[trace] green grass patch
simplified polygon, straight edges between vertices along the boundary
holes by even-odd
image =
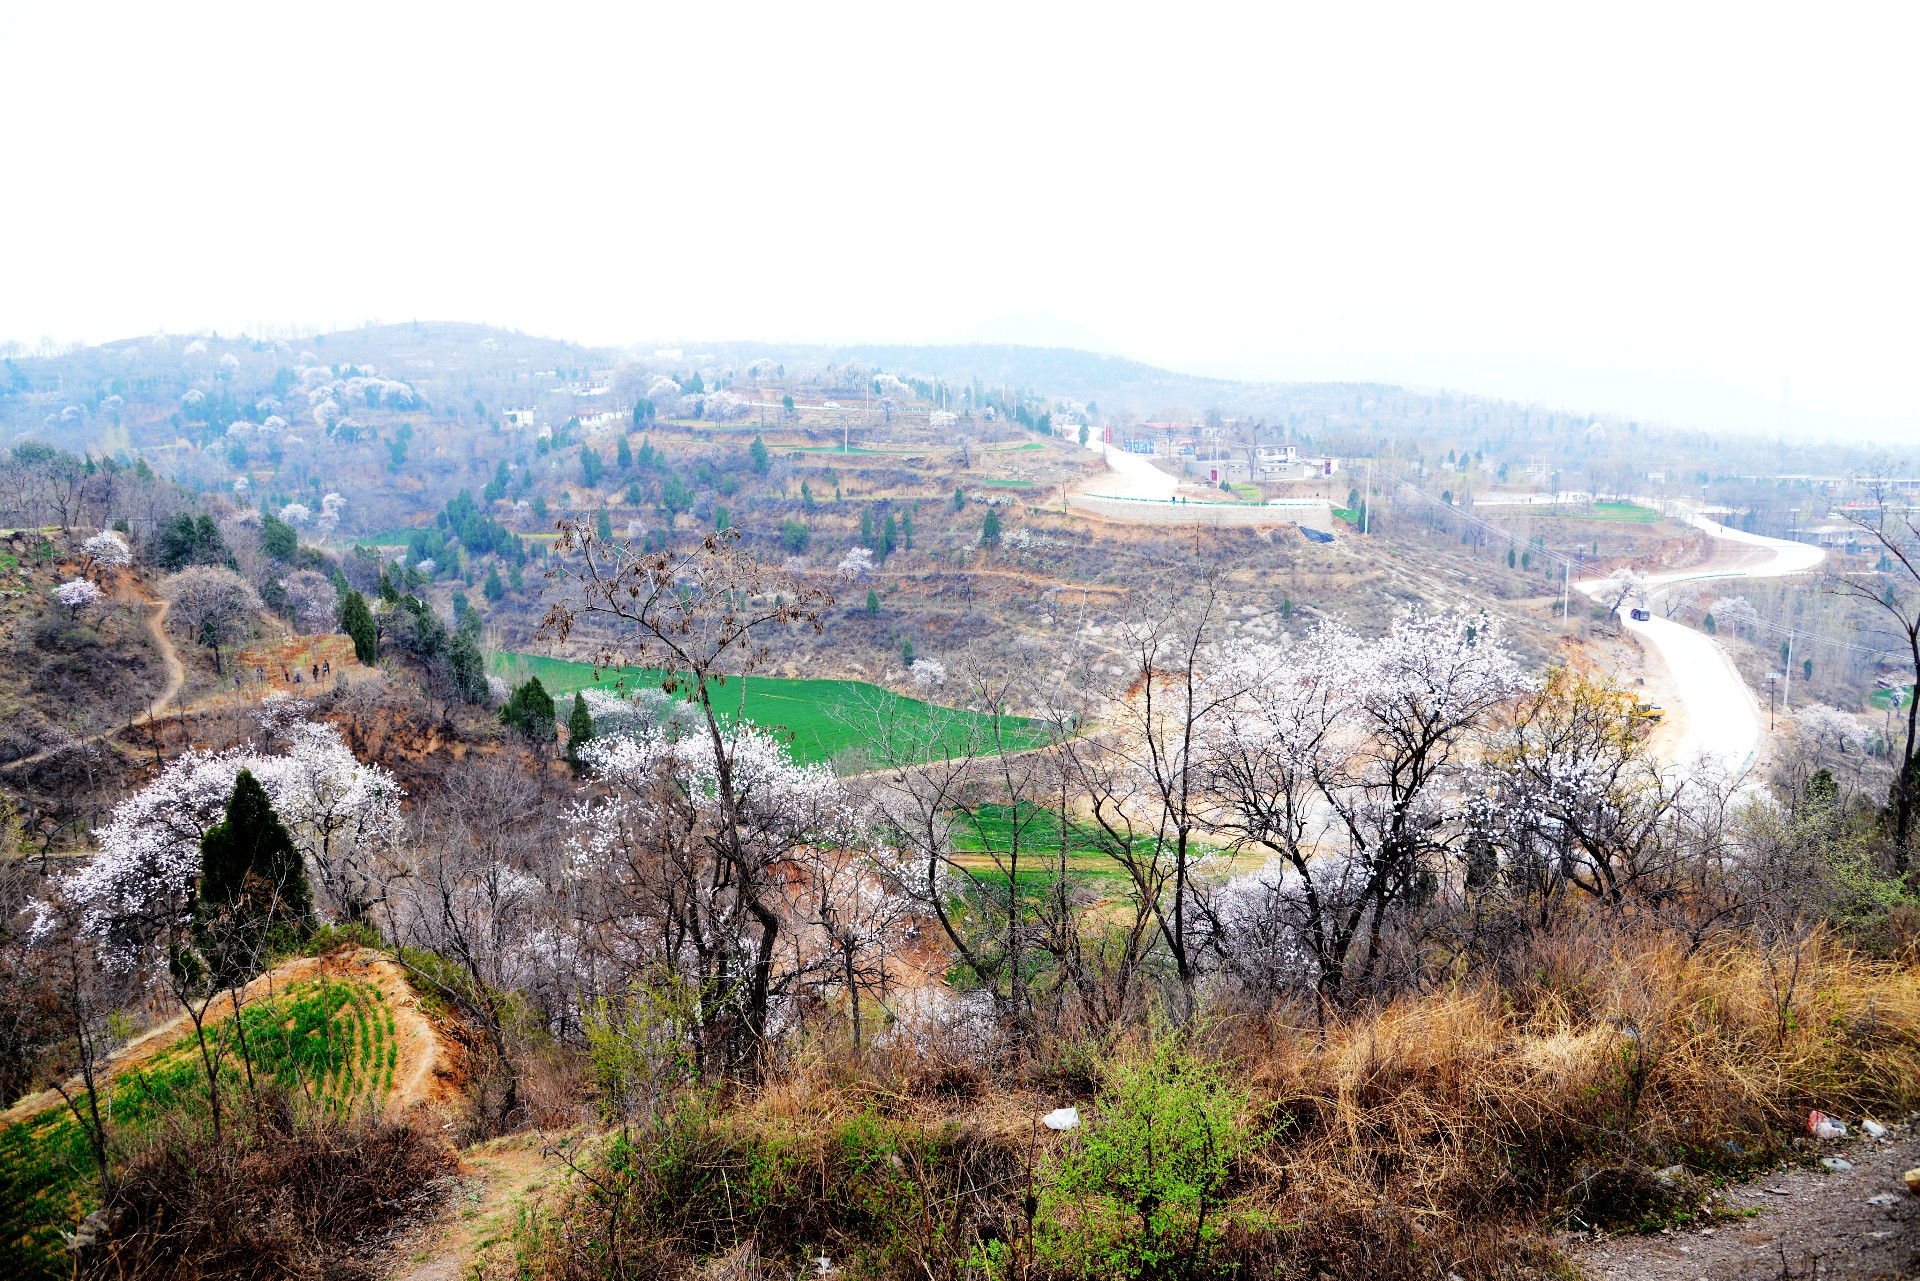
[[[990,803],[951,816],[952,845],[959,863],[981,879],[999,880],[1003,877],[995,858],[1003,862],[1017,850],[1021,865],[1016,878],[1022,891],[1038,891],[1051,884],[1059,868],[1064,845],[1066,869],[1069,879],[1124,879],[1125,871],[1106,853],[1109,843],[1102,834],[1074,820],[1063,825],[1058,812],[1023,801],[1017,806]]]
[[[337,1111],[385,1097],[397,1051],[391,1018],[369,1017],[381,1008],[377,989],[356,980],[320,980],[292,984],[276,1000],[243,1006],[240,1019],[256,1080],[271,1080],[288,1091],[303,1090]],[[96,1206],[97,1173],[86,1137],[63,1103],[0,1132],[0,1275],[24,1278],[67,1277],[72,1267],[61,1237]],[[202,1119],[207,1113],[206,1078],[197,1042],[190,1035],[170,1045],[142,1067],[116,1074],[101,1100],[111,1136],[145,1133],[169,1116]],[[240,1039],[230,1019],[211,1024],[207,1034],[222,1056],[219,1074],[229,1107],[242,1097],[246,1073],[239,1054]]]
[[[803,763],[830,762],[845,750],[870,744],[880,730],[935,745],[937,754],[953,755],[970,739],[997,731],[1007,746],[1017,750],[1041,745],[1046,729],[1025,718],[991,715],[946,707],[899,695],[870,683],[848,680],[792,679],[756,676],[731,678],[714,692],[716,705],[729,709],[741,706],[741,681],[745,689],[744,714],[749,723],[782,734],[794,759]],[[584,688],[658,688],[662,678],[660,671],[631,667],[595,672],[592,664],[502,651],[490,659],[491,672],[515,684],[535,675],[556,699]]]
[[[1035,485],[1034,481],[1022,479],[1000,478],[981,478],[976,482],[984,486],[1009,487],[1029,487]]]
[[[397,546],[407,544],[412,535],[426,531],[430,526],[393,528],[354,536],[353,545],[370,546]]]
[[[1660,514],[1654,509],[1631,503],[1596,503],[1588,507],[1553,507],[1531,506],[1517,507],[1513,511],[1537,519],[1551,519],[1651,524],[1660,520]]]
[[[1869,706],[1877,710],[1903,710],[1912,703],[1914,686],[1908,685],[1903,687],[1888,689],[1878,689],[1869,695],[1866,701]]]

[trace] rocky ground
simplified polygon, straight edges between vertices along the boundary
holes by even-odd
[[[1566,1249],[1593,1281],[1762,1281],[1877,1281],[1920,1277],[1920,1200],[1906,1190],[1902,1173],[1920,1164],[1920,1134],[1908,1123],[1878,1141],[1861,1136],[1819,1145],[1819,1156],[1848,1162],[1852,1168],[1832,1171],[1819,1164],[1776,1171],[1719,1193],[1717,1203],[1723,1213],[1709,1226],[1596,1241],[1577,1237]]]

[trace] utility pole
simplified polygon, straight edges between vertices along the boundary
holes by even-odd
[[[1372,489],[1371,481],[1372,465],[1370,460],[1367,467],[1365,482],[1365,488],[1362,495],[1362,535],[1370,534],[1371,497]]]
[[[1793,633],[1790,629],[1787,634],[1784,676],[1784,687],[1781,701],[1783,710],[1790,709],[1791,674],[1793,669],[1792,660]]]
[[[1563,628],[1570,628],[1570,562],[1563,562]]]

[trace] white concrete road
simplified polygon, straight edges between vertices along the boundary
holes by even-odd
[[[1657,608],[1648,621],[1622,620],[1625,628],[1644,638],[1667,666],[1684,707],[1686,728],[1673,751],[1673,764],[1689,771],[1704,765],[1737,777],[1749,767],[1758,749],[1766,711],[1719,644],[1706,634],[1659,616]],[[1825,558],[1822,548],[1738,531],[1693,513],[1687,519],[1715,539],[1753,552],[1731,564],[1649,575],[1650,596],[1657,597],[1664,588],[1681,581],[1741,577],[1775,577],[1810,572]],[[1601,580],[1590,580],[1577,585],[1591,596],[1598,590]]]
[[[1154,466],[1147,456],[1131,454],[1094,440],[1086,448],[1104,455],[1109,465],[1109,471],[1084,482],[1080,492],[1091,497],[1100,497],[1165,501],[1173,497],[1178,483],[1174,477]]]

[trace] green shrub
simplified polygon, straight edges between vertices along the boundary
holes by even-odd
[[[1257,1140],[1252,1127],[1243,1124],[1250,1092],[1229,1082],[1223,1067],[1194,1053],[1184,1038],[1161,1030],[1142,1053],[1117,1059],[1110,1067],[1094,1111],[1055,1165],[1044,1172],[1036,1228],[1038,1252],[1054,1267],[1069,1274],[1122,1277],[1203,1272],[1225,1225],[1224,1205],[1234,1167]]]

